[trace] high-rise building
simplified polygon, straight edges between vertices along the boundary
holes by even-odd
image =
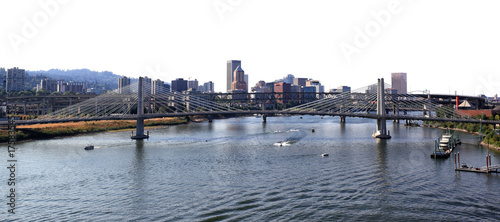
[[[189,80],[188,83],[188,90],[198,91],[198,80],[196,79],[194,80]]]
[[[241,66],[241,60],[228,60],[227,63],[227,88],[226,86],[227,92],[231,92],[232,86],[232,84],[234,80],[234,72],[238,66]]]
[[[248,74],[244,74],[244,80],[247,86],[246,88],[246,92],[250,91],[248,90],[249,86],[249,75]]]
[[[294,80],[295,78],[293,74],[289,74],[283,78],[283,82],[290,84],[294,84]]]
[[[203,90],[202,92],[210,93],[214,93],[215,92],[214,87],[214,83],[211,81],[204,83],[203,86]]]
[[[309,79],[305,78],[294,78],[293,80],[293,84],[295,85],[302,86],[300,87],[306,86],[306,81]]]
[[[301,87],[297,85],[291,85],[291,92],[295,92],[296,93],[300,92]]]
[[[163,85],[165,93],[167,93],[171,91],[171,87],[170,84],[166,83],[164,83],[164,87]]]
[[[316,93],[323,93],[324,91],[324,86],[322,85],[321,84],[319,80],[307,80],[306,82],[306,86],[312,86],[316,87]]]
[[[130,86],[130,78],[126,77],[121,77],[123,78],[119,78],[118,83],[118,93],[121,94],[129,94],[131,93]]]
[[[242,70],[241,66],[238,66],[235,70],[234,72],[232,86],[231,85],[231,90],[232,92],[236,92],[243,93],[248,92],[247,89],[247,84],[244,79],[244,70]]]
[[[349,92],[351,91],[351,87],[347,86],[339,86],[336,91],[337,92],[343,93],[345,92]]]
[[[5,88],[6,86],[6,82],[5,80],[6,76],[6,72],[5,68],[1,67],[0,68],[0,76],[2,80],[1,86]]]
[[[25,71],[24,69],[20,69],[17,67],[15,67],[11,69],[8,69],[6,76],[6,87],[5,87],[7,92],[14,91],[23,91],[24,89],[25,75]]]
[[[146,75],[143,79],[143,96],[148,96],[152,94],[152,79],[147,77]]]
[[[58,81],[59,80],[44,79],[42,81],[41,79],[40,88],[43,89],[44,89],[49,92],[55,92],[57,91]]]
[[[397,93],[400,94],[407,94],[407,73],[392,73],[392,88],[397,90]]]
[[[62,83],[57,85],[57,92],[63,93],[72,91],[71,92],[83,94],[87,92],[87,83],[81,82],[65,82],[67,83]]]
[[[291,84],[286,83],[284,82],[274,83],[274,92],[277,93],[287,93],[291,92]],[[289,99],[286,99],[289,97],[287,97],[283,94],[278,94],[276,98],[278,103],[287,103]]]
[[[188,81],[183,79],[184,78],[177,78],[176,80],[172,80],[171,83],[171,90],[172,92],[176,91],[178,92],[187,91],[188,89]]]
[[[155,95],[162,94],[164,94],[168,91],[165,88],[165,83],[159,79],[152,81],[152,94]]]

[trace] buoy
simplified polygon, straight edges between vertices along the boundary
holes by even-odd
[[[330,155],[327,153],[323,153],[322,156],[325,157]]]

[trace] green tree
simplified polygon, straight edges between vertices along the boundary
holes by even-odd
[[[43,96],[48,95],[51,93],[44,89],[40,89],[42,90],[38,90],[36,93],[36,96]]]
[[[76,93],[72,91],[68,91],[64,93],[62,94],[64,95],[76,95]]]

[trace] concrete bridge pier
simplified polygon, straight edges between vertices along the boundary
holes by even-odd
[[[344,116],[340,116],[340,123],[345,123],[346,121],[346,117]]]
[[[377,92],[377,115],[379,116],[377,120],[377,130],[372,136],[372,137],[382,139],[391,139],[390,132],[387,131],[386,126],[386,121],[385,114],[386,116],[385,100],[384,83],[384,79],[382,78],[378,79]]]
[[[131,140],[132,139],[140,139],[140,140],[149,138],[149,131],[146,136],[144,133],[144,120],[143,116],[144,112],[143,99],[143,77],[139,77],[138,88],[138,96],[137,115],[136,133],[135,137],[132,132]]]
[[[263,114],[262,117],[262,123],[267,123],[267,114]]]
[[[213,116],[212,115],[208,115],[207,118],[209,123],[212,123],[213,121]]]

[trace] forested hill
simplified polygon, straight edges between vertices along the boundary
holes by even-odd
[[[57,69],[51,69],[46,71],[26,71],[27,74],[32,77],[43,77],[52,79],[56,80],[60,80],[78,82],[84,82],[88,83],[86,88],[99,88],[103,87],[107,90],[113,90],[118,88],[118,80],[121,76],[113,73],[109,71],[98,72],[87,69],[63,70]]]

